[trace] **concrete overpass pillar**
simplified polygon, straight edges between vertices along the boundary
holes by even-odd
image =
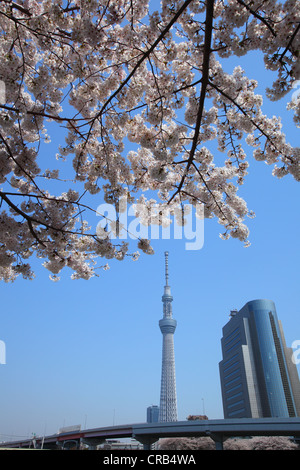
[[[81,443],[85,445],[88,445],[89,450],[96,450],[98,445],[100,445],[105,442],[105,439],[101,438],[88,438],[84,437],[82,438],[81,439]]]
[[[151,450],[151,445],[157,442],[158,438],[149,436],[138,436],[133,435],[134,439],[135,439],[143,444],[143,449],[146,450]]]
[[[227,438],[224,438],[222,434],[218,434],[209,432],[207,432],[207,434],[210,438],[214,440],[215,444],[216,451],[217,450],[224,450],[223,444],[226,439]]]

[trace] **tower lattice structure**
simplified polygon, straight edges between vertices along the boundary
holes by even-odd
[[[163,336],[162,359],[161,386],[159,420],[161,422],[168,422],[177,421],[177,405],[176,388],[175,365],[174,342],[174,334],[177,324],[176,320],[172,318],[172,304],[173,298],[171,294],[171,289],[169,285],[168,260],[169,253],[165,251],[165,278],[164,295],[162,296],[163,308],[163,317],[159,322],[159,326]]]

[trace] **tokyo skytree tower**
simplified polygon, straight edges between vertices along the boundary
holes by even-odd
[[[172,307],[171,303],[173,299],[168,281],[168,252],[165,252],[165,278],[164,295],[162,296],[163,308],[163,317],[159,322],[159,326],[163,336],[162,361],[161,384],[160,400],[159,421],[162,422],[168,422],[177,421],[177,406],[176,389],[175,366],[174,343],[174,334],[177,324],[176,320],[172,318]]]

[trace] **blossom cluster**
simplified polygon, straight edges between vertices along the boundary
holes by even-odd
[[[145,214],[149,205],[146,192],[157,195],[156,204],[204,204],[205,218],[216,217],[223,228],[222,238],[237,238],[247,244],[249,232],[244,219],[252,214],[246,203],[237,193],[246,176],[249,163],[243,142],[253,148],[253,158],[273,166],[273,174],[280,178],[289,174],[300,181],[300,150],[286,142],[280,119],[263,115],[262,97],[256,93],[257,82],[248,78],[238,65],[230,75],[223,70],[222,58],[244,55],[253,50],[261,51],[265,66],[277,75],[265,92],[271,100],[278,100],[291,89],[300,72],[298,59],[300,2],[296,0],[277,1],[241,0],[162,0],[160,11],[153,11],[153,4],[147,0],[40,0],[6,0],[0,4],[0,79],[5,85],[5,101],[0,103],[0,174],[2,210],[0,214],[0,277],[7,282],[20,274],[31,279],[33,272],[27,260],[34,254],[41,258],[55,281],[63,268],[68,267],[73,271],[73,277],[87,279],[95,275],[99,258],[122,260],[128,253],[128,244],[113,244],[108,235],[100,239],[81,215],[89,208],[94,215],[90,196],[100,195],[105,202],[117,205],[123,196],[144,205]],[[299,126],[300,102],[297,96],[287,107],[294,111],[295,123]],[[149,240],[138,240],[138,248],[147,253],[153,253]],[[48,155],[46,145],[51,140],[58,140],[56,153]],[[65,189],[59,193],[56,187],[49,184],[60,181]],[[70,184],[59,174],[66,170]],[[217,141],[218,153],[209,146]],[[64,141],[59,140],[62,130]]]

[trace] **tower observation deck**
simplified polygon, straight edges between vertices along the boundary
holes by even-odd
[[[177,421],[177,404],[176,389],[175,366],[174,343],[174,334],[177,324],[176,320],[172,316],[172,304],[173,298],[171,294],[171,289],[169,285],[168,258],[169,253],[165,251],[165,280],[164,293],[162,297],[163,307],[163,317],[159,322],[159,326],[163,336],[162,359],[161,384],[159,420],[161,422],[168,422]]]

